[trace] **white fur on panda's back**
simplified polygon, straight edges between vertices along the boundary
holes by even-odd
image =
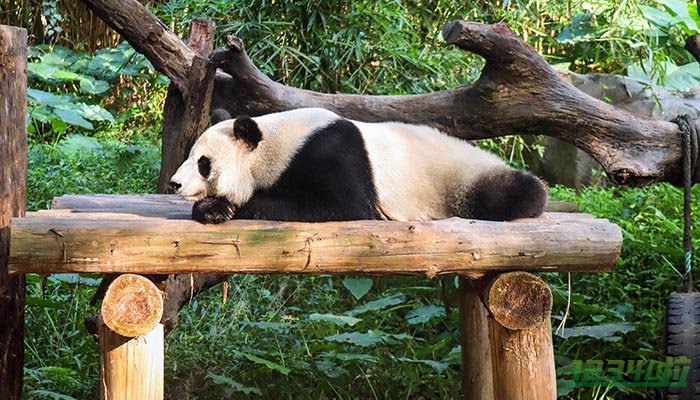
[[[496,156],[475,147],[464,141],[447,135],[433,128],[396,122],[370,123],[350,121],[357,126],[364,140],[373,174],[380,210],[386,218],[394,220],[430,220],[454,217],[454,210],[450,208],[470,186],[471,182],[485,172],[505,167],[505,163]],[[327,110],[319,108],[305,108],[270,114],[253,118],[263,134],[263,139],[247,160],[256,189],[266,189],[273,186],[311,134],[343,117]]]
[[[325,109],[317,108],[305,108],[270,114],[253,118],[263,134],[263,139],[259,144],[257,149],[251,155],[249,161],[253,177],[256,184],[256,189],[266,189],[272,186],[286,169],[294,156],[313,132],[328,125],[341,117],[334,113]]]
[[[447,218],[454,216],[453,204],[478,176],[488,171],[505,167],[505,163],[498,157],[475,147],[465,141],[447,135],[433,128],[394,122],[380,123],[365,123],[353,121],[360,130],[365,142],[372,167],[377,194],[381,210],[385,217],[394,220],[429,220]]]

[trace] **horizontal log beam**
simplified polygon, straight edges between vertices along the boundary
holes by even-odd
[[[193,202],[185,200],[177,195],[147,194],[128,194],[124,195],[102,194],[92,194],[90,195],[66,195],[54,198],[52,204],[52,210],[40,211],[40,213],[48,213],[53,214],[61,210],[78,213],[103,212],[131,214],[145,216],[189,219],[191,213]],[[549,200],[545,207],[545,212],[570,213],[579,213],[579,208],[577,202],[567,201],[557,201]],[[581,216],[591,216],[587,214],[577,214]]]
[[[499,222],[453,219],[429,222],[364,221],[318,223],[306,223],[236,220],[218,226],[204,225],[188,220],[139,217],[121,218],[119,214],[58,214],[54,216],[37,215],[13,220],[9,268],[11,272],[59,273],[84,272],[159,274],[204,272],[245,273],[342,274],[393,275],[415,274],[430,277],[442,274],[476,274],[492,271],[524,270],[531,271],[611,271],[616,265],[622,239],[620,229],[606,220],[587,218],[560,218],[555,217],[509,222]]]

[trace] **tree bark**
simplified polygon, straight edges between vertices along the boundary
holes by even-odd
[[[27,95],[27,31],[22,28],[0,25],[0,399],[20,400],[22,392],[24,352],[24,313],[25,279],[22,274],[8,275],[8,266],[11,218],[24,216],[26,207],[27,153],[26,119]]]
[[[187,95],[188,89],[189,70],[193,61],[197,56],[196,52],[186,45],[177,35],[172,32],[142,4],[136,0],[82,0],[88,8],[128,41],[135,49],[147,57],[155,69],[167,76],[180,92]]]
[[[479,282],[465,277],[460,277],[459,282],[460,314],[460,332],[462,371],[462,387],[464,400],[494,400],[494,394],[490,345],[488,333],[488,313],[480,297]]]
[[[55,273],[86,272],[161,274],[208,272],[225,273],[369,274],[384,275],[416,274],[431,277],[441,274],[470,274],[509,270],[552,271],[610,271],[616,266],[622,240],[620,229],[606,220],[559,214],[547,214],[542,218],[505,222],[467,220],[455,218],[431,222],[360,221],[313,223],[238,220],[219,225],[203,225],[189,219],[181,220],[106,213],[71,214],[43,212],[14,220],[9,268],[13,272]],[[189,300],[191,291],[189,275],[181,276]]]
[[[213,48],[215,29],[215,24],[210,20],[193,19],[188,44],[199,56],[192,59],[192,63],[188,70],[188,74],[186,82],[187,88],[184,92],[175,85],[170,85],[165,102],[162,138],[162,158],[160,175],[157,188],[159,193],[167,193],[170,180],[179,166],[186,158],[191,147],[202,132],[208,127],[212,92],[216,70],[215,66],[203,57],[207,57]]]

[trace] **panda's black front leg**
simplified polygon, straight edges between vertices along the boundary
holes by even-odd
[[[222,196],[208,196],[194,203],[192,214],[192,219],[205,224],[219,224],[234,218],[235,211],[234,205],[229,200]]]

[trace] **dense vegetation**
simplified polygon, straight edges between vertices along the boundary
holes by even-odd
[[[682,48],[684,37],[698,31],[697,8],[680,0],[614,2],[607,0],[557,2],[541,0],[500,2],[406,1],[265,1],[173,0],[154,4],[154,11],[172,28],[184,36],[192,17],[209,17],[217,22],[220,37],[232,33],[244,38],[251,58],[268,74],[291,85],[327,92],[390,94],[419,93],[450,87],[476,78],[481,62],[478,57],[444,46],[439,34],[443,22],[456,17],[486,22],[506,21],[554,64],[582,72],[625,73],[646,81],[683,89],[698,85],[700,68]],[[181,326],[168,337],[166,374],[170,384],[199,398],[298,398],[457,398],[459,361],[458,329],[454,279],[319,277],[314,278],[233,276],[225,306],[217,289],[198,297],[181,314]],[[167,80],[153,72],[148,62],[125,44],[85,54],[63,47],[62,13],[53,1],[44,1],[44,43],[32,46],[30,67],[30,210],[48,207],[51,197],[68,193],[133,193],[154,191],[160,157],[159,136]],[[563,318],[568,297],[572,306],[565,326],[578,328],[575,336],[561,330],[554,340],[558,366],[565,367],[573,359],[660,359],[663,302],[676,285],[681,258],[681,192],[665,184],[636,190],[589,188],[579,191],[554,187],[552,197],[579,201],[583,210],[619,223],[626,239],[619,269],[611,274],[575,274],[569,275],[547,274],[555,293],[554,326]],[[76,399],[91,398],[97,379],[97,345],[81,325],[98,277],[69,275],[49,277],[42,295],[38,276],[28,277],[26,394],[28,398]],[[559,392],[567,398],[656,398],[654,389],[612,387],[572,390],[569,370],[559,367]],[[482,143],[519,165],[523,143],[516,137]],[[19,4],[22,0],[0,0],[0,5]],[[1,9],[0,18],[18,18]],[[74,42],[73,49],[91,48]]]

